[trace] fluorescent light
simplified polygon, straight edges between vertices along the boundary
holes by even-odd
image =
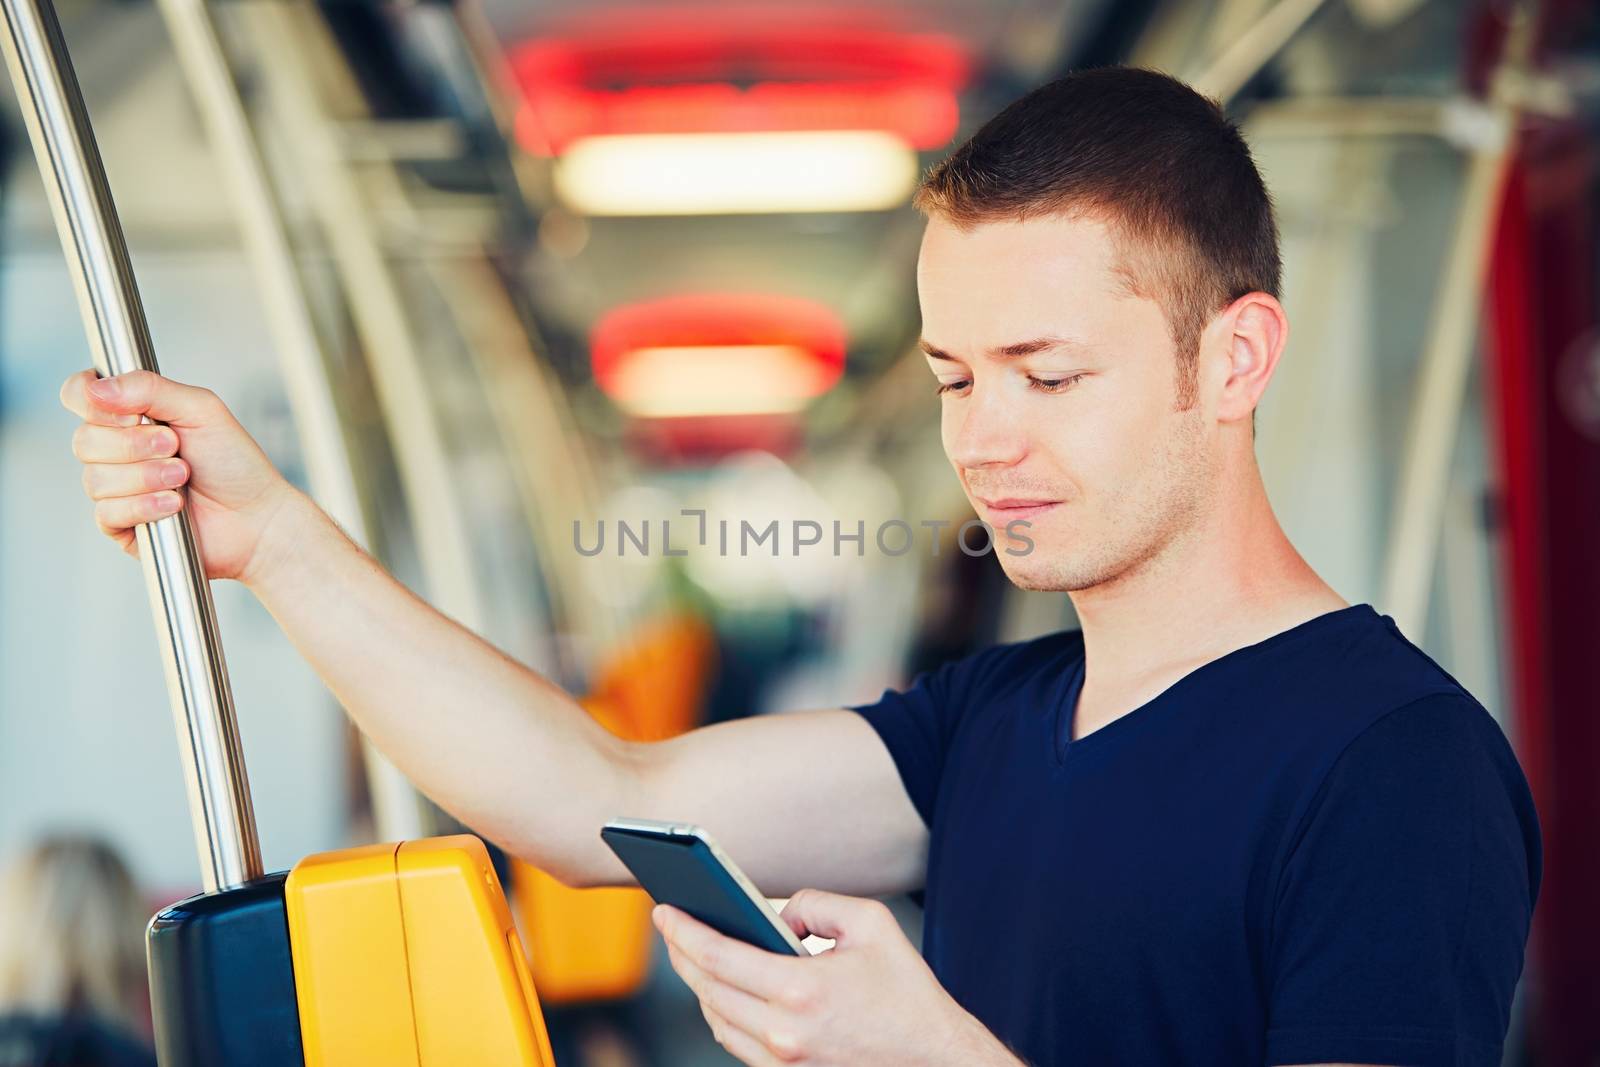
[[[820,364],[815,355],[803,347],[782,344],[750,345],[667,346],[639,348],[624,354],[602,384],[606,392],[625,410],[642,417],[767,414],[798,411],[813,397],[826,390],[837,377],[837,371]]]
[[[672,215],[887,210],[906,202],[920,174],[917,154],[903,139],[880,131],[805,131],[797,132],[652,134],[585,137],[573,143],[555,164],[554,181],[557,194],[571,209],[587,215]]]

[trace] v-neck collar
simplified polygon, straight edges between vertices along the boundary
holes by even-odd
[[[1056,766],[1063,766],[1073,754],[1089,749],[1111,737],[1124,733],[1150,718],[1151,712],[1199,678],[1225,666],[1255,655],[1289,641],[1357,617],[1378,617],[1371,603],[1362,602],[1316,616],[1254,643],[1230,651],[1191,670],[1149,700],[1081,738],[1072,739],[1078,702],[1086,672],[1086,657],[1080,630],[1078,636],[1079,655],[1064,673],[1052,711],[1051,726],[1052,755]]]

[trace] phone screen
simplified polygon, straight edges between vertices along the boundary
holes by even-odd
[[[740,877],[721,862],[704,840],[692,834],[622,828],[607,825],[600,834],[656,902],[674,906],[720,932],[769,951],[790,955],[810,955],[764,899],[754,898],[740,885]]]

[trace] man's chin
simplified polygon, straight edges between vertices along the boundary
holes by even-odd
[[[1007,555],[1003,546],[997,546],[997,556],[1004,572],[1013,585],[1024,591],[1066,591],[1072,587],[1065,579],[1060,567],[1051,566],[1047,560],[1031,554],[1026,556]]]
[[[1097,564],[1078,544],[1078,538],[1060,531],[1043,532],[1030,532],[1028,540],[1008,538],[1002,533],[995,538],[993,551],[1008,579],[1020,590],[1032,592],[1077,592],[1108,580],[1114,573]]]

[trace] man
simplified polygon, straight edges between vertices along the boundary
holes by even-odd
[[[1288,338],[1271,204],[1243,141],[1212,103],[1156,72],[1109,68],[1072,75],[1019,99],[928,176],[916,202],[929,216],[918,268],[925,350],[940,398],[944,448],[978,514],[998,531],[1021,519],[1032,551],[1004,536],[997,557],[1016,585],[1071,595],[1083,629],[1000,647],[945,665],[871,705],[738,720],[655,745],[624,743],[601,730],[566,693],[431,610],[385,574],[275,471],[213,394],[141,372],[98,383],[88,371],[67,381],[63,401],[85,420],[74,440],[101,528],[132,551],[132,526],[179,509],[184,483],[210,576],[239,579],[256,593],[369,736],[438,803],[509,850],[578,885],[629,881],[596,832],[609,817],[628,815],[705,823],[769,895],[794,894],[784,915],[798,933],[837,939],[835,950],[813,959],[786,959],[725,939],[670,908],[656,909],[675,967],[694,990],[719,1041],[746,1064],[1498,1064],[1541,868],[1529,791],[1502,734],[1477,701],[1368,605],[1348,605],[1298,555],[1273,517],[1254,459],[1252,416]],[[869,895],[926,890],[924,961]]]

